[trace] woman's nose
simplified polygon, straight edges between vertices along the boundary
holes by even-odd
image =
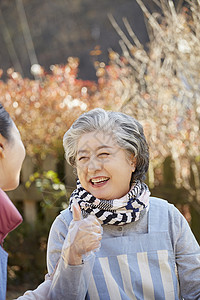
[[[101,160],[100,162],[97,158],[93,157],[89,160],[88,165],[88,172],[92,172],[96,171],[101,170],[102,166]]]

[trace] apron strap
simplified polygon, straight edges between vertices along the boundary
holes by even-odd
[[[168,203],[167,201],[160,198],[158,198],[150,197],[150,205],[148,215],[148,231],[149,233],[156,232],[168,232]]]

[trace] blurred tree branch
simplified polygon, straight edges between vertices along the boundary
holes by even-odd
[[[190,196],[188,200],[200,214],[200,141],[199,137],[200,115],[200,6],[199,0],[187,1],[188,6],[180,8],[180,1],[176,8],[172,0],[158,0],[162,13],[151,13],[141,0],[137,0],[147,20],[148,32],[150,32],[148,50],[145,50],[138,40],[126,19],[123,20],[127,31],[122,31],[112,16],[109,16],[111,23],[121,38],[120,43],[123,55],[110,51],[110,65],[106,72],[110,82],[114,72],[118,75],[112,83],[113,90],[121,98],[123,103],[119,109],[132,115],[142,122],[149,142],[151,152],[150,177],[150,184],[154,186],[154,179],[153,170],[164,161],[167,156],[171,155],[175,164],[176,186],[185,188]]]

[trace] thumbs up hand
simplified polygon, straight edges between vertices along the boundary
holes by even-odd
[[[62,256],[65,262],[66,263],[72,265],[77,265],[82,263],[82,255],[88,255],[92,251],[97,251],[100,247],[100,242],[102,238],[102,228],[100,224],[95,216],[91,215],[84,219],[82,217],[81,210],[79,206],[77,201],[75,200],[72,207],[73,213],[73,219],[70,224],[68,234],[66,238],[65,242],[63,246],[63,252]]]
[[[82,218],[81,210],[76,199],[74,199],[72,210],[73,212],[73,221],[80,221]]]

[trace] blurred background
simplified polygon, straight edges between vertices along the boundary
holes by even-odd
[[[151,159],[146,181],[150,188],[152,195],[166,199],[181,211],[189,223],[196,238],[200,243],[200,141],[199,137],[200,111],[200,25],[200,8],[199,1],[137,0],[102,0],[97,2],[89,0],[42,0],[0,0],[0,101],[9,112],[18,127],[27,151],[27,155],[22,169],[20,187],[8,194],[23,216],[24,221],[16,230],[9,234],[4,243],[4,247],[9,254],[7,299],[11,299],[22,294],[26,289],[34,289],[43,279],[46,272],[46,251],[48,235],[51,224],[60,211],[67,207],[69,197],[76,184],[76,177],[71,167],[65,162],[62,141],[63,135],[80,114],[96,107],[120,111],[130,114],[142,123],[150,148]]]
[[[80,61],[79,68],[79,77],[83,79],[95,80],[96,76],[90,53],[96,46],[100,46],[102,51],[101,57],[104,61],[108,61],[108,49],[111,48],[116,51],[120,51],[120,47],[118,42],[119,38],[112,26],[108,18],[108,13],[111,13],[122,25],[122,17],[127,17],[139,36],[142,43],[147,41],[148,37],[143,19],[142,12],[136,1],[119,0],[111,1],[102,0],[97,2],[89,0],[80,1],[76,0],[60,0],[56,1],[50,0],[36,1],[24,0],[3,0],[0,5],[1,9],[0,21],[1,27],[0,37],[1,47],[0,60],[2,69],[6,71],[10,66],[14,66],[16,72],[20,72],[23,76],[30,77],[30,73],[31,65],[38,63],[47,70],[53,64],[65,64],[69,56],[78,57]],[[150,0],[145,2],[152,2],[150,5],[153,9],[156,5]]]

